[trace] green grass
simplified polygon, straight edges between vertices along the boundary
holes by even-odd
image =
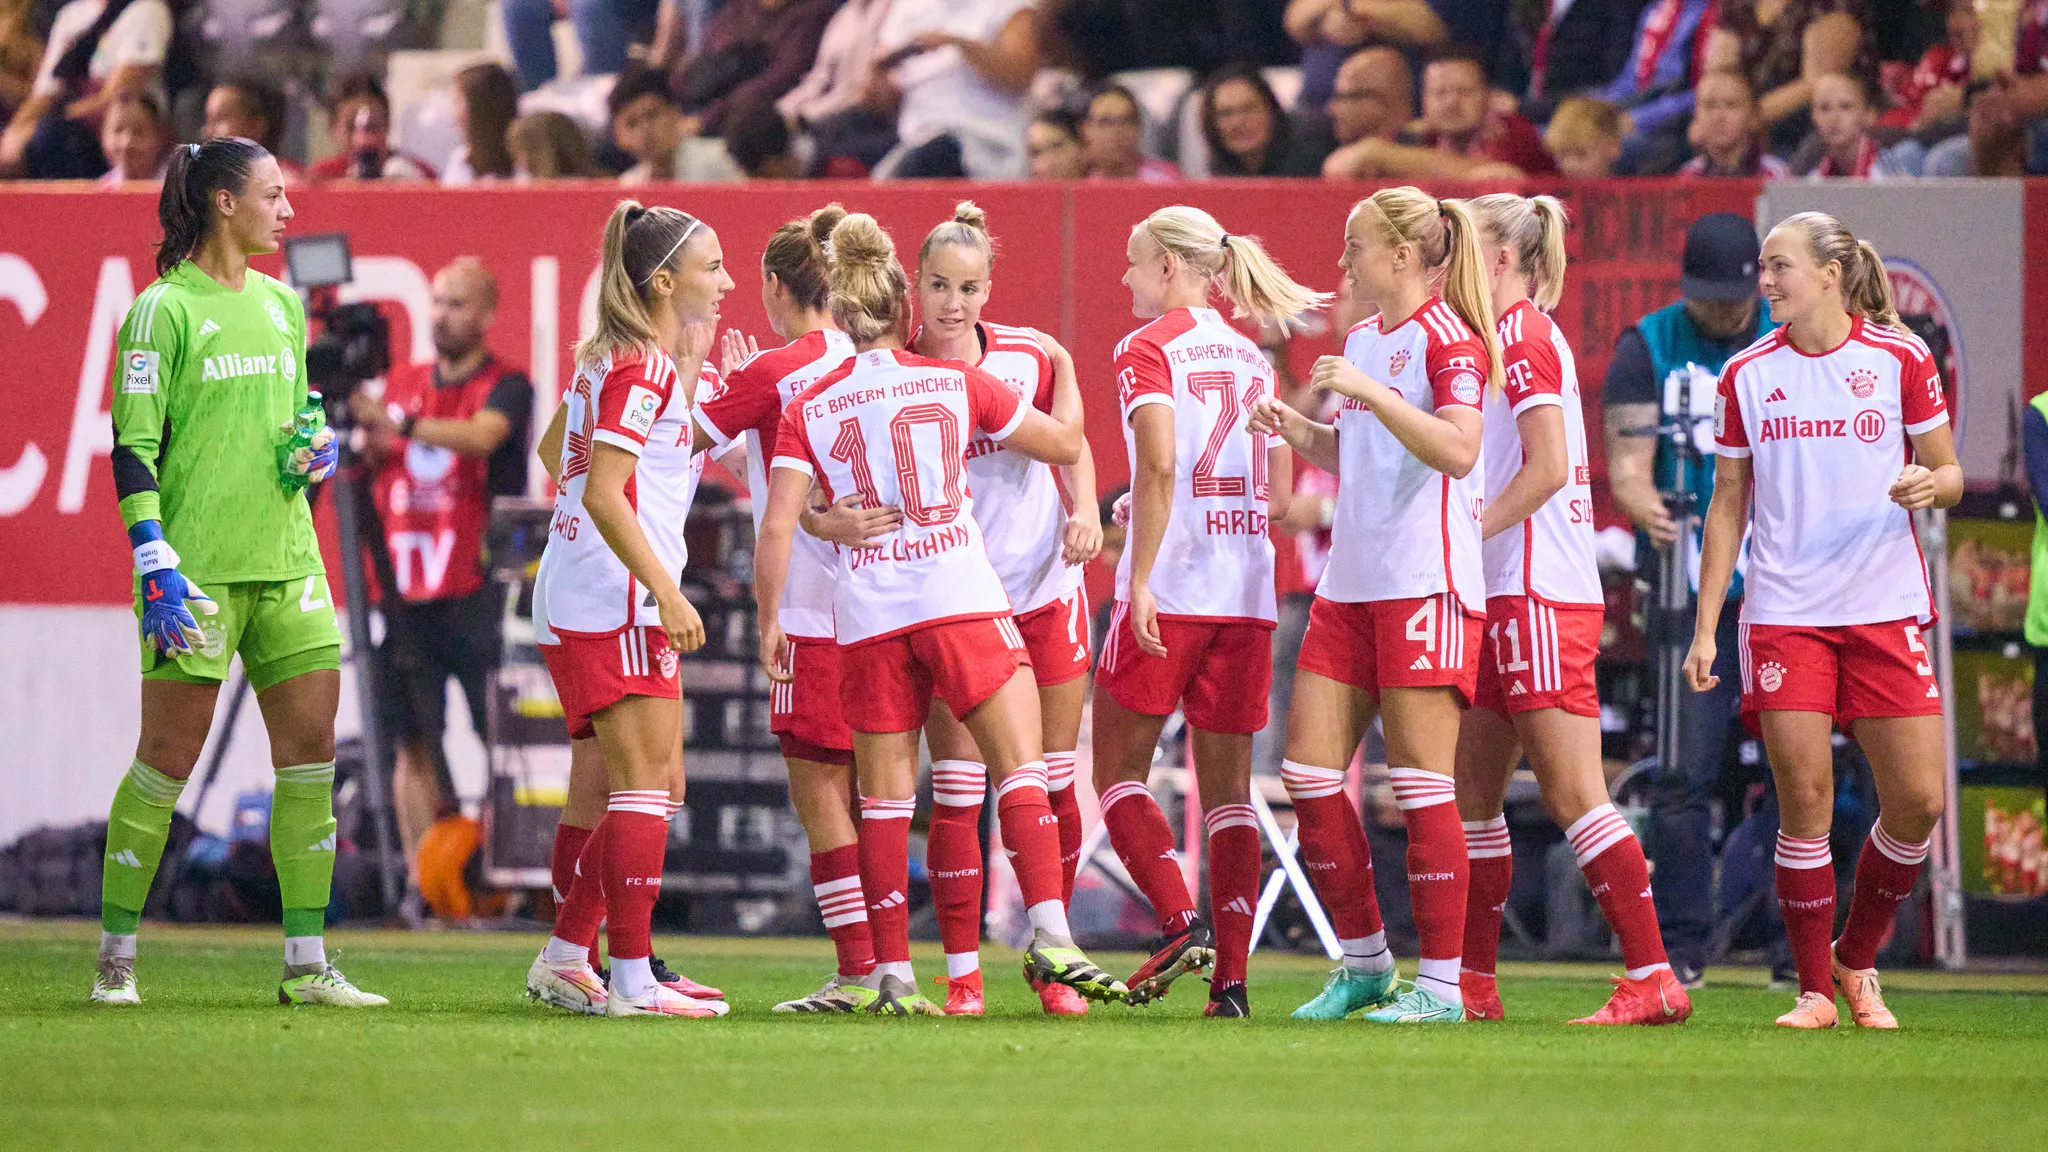
[[[2048,979],[1899,974],[1888,997],[1905,1025],[1899,1033],[1788,1034],[1770,1026],[1791,997],[1762,989],[1761,974],[1734,970],[1696,996],[1696,1017],[1681,1029],[1569,1029],[1560,1022],[1599,1006],[1607,987],[1598,967],[1510,966],[1503,976],[1506,1024],[1409,1029],[1290,1021],[1285,1013],[1318,990],[1323,966],[1311,957],[1255,956],[1252,1021],[1201,1021],[1199,980],[1147,1010],[1097,1006],[1088,1019],[1044,1019],[1016,973],[1016,954],[988,949],[990,1017],[981,1019],[776,1018],[767,1005],[815,986],[831,963],[826,942],[664,938],[657,947],[675,966],[726,989],[735,1013],[722,1021],[574,1019],[527,1004],[519,993],[538,936],[337,932],[329,944],[353,979],[395,1001],[390,1009],[358,1013],[275,1007],[276,930],[144,928],[139,1009],[96,1009],[88,1004],[93,924],[0,923],[0,1148],[159,1151],[172,1148],[393,1149],[856,1148],[1033,1149],[1447,1148],[1830,1149],[2048,1147],[2042,1066],[2048,1061]],[[930,951],[918,952],[925,977],[941,969]]]

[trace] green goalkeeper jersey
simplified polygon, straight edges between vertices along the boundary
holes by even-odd
[[[111,408],[114,430],[112,461],[124,525],[158,519],[185,576],[203,586],[216,583],[287,580],[324,571],[305,495],[287,493],[281,483],[278,447],[309,392],[303,373],[306,332],[303,308],[294,290],[251,268],[240,293],[225,287],[188,260],[178,264],[139,295],[119,332]]]

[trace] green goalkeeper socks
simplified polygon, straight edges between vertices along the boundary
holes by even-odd
[[[336,821],[332,807],[333,761],[277,768],[270,824],[271,849],[281,891],[285,935],[289,938],[322,936],[336,857]]]
[[[166,843],[174,809],[186,781],[170,778],[135,760],[118,786],[110,810],[103,867],[102,910],[103,931],[118,935],[135,934]]]

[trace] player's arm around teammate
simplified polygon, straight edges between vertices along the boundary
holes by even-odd
[[[1704,530],[1696,634],[1683,670],[1695,692],[1713,687],[1714,637],[1745,526],[1752,532],[1751,558],[1740,629],[1744,719],[1765,741],[1781,809],[1775,885],[1800,979],[1799,1001],[1777,1023],[1796,1028],[1833,1027],[1839,989],[1860,1027],[1897,1027],[1881,996],[1874,965],[1878,946],[1921,871],[1944,799],[1940,693],[1921,630],[1934,614],[1911,513],[1956,504],[1963,489],[1938,373],[1928,349],[1898,321],[1880,256],[1832,217],[1809,211],[1774,227],[1763,248],[1759,282],[1781,327],[1727,363],[1720,382],[1716,413],[1718,463]],[[1854,893],[1841,936],[1830,946],[1836,892],[1828,840],[1833,810],[1832,729],[1850,730],[1871,761],[1881,809],[1856,866]]]
[[[1118,345],[1115,364],[1132,479],[1128,540],[1117,574],[1117,602],[1096,679],[1093,707],[1094,778],[1113,848],[1153,907],[1164,939],[1130,979],[1134,1001],[1158,998],[1181,974],[1214,964],[1206,1016],[1243,1017],[1250,1012],[1244,976],[1261,860],[1256,819],[1249,800],[1252,735],[1265,726],[1276,605],[1269,520],[1285,512],[1292,456],[1265,432],[1246,428],[1245,411],[1271,396],[1274,374],[1262,351],[1209,304],[1218,289],[1241,317],[1287,327],[1328,298],[1291,280],[1254,238],[1231,235],[1206,211],[1174,205],[1134,225],[1125,252],[1134,315],[1147,322]],[[1185,714],[1208,838],[1211,922],[1200,918],[1173,854],[1173,834],[1146,784],[1163,724],[1177,708]]]
[[[1504,386],[1488,390],[1483,433],[1485,500],[1482,528],[1489,640],[1482,645],[1474,701],[1460,725],[1456,764],[1457,801],[1466,839],[1469,876],[1460,985],[1468,1020],[1502,1018],[1494,971],[1513,861],[1503,803],[1516,763],[1526,753],[1552,818],[1564,829],[1591,888],[1622,944],[1625,972],[1606,1007],[1578,1023],[1676,1023],[1688,1017],[1691,1003],[1664,956],[1642,846],[1609,801],[1600,756],[1599,705],[1593,672],[1605,607],[1594,553],[1590,479],[1579,384],[1571,350],[1547,313],[1561,298],[1565,272],[1565,211],[1555,197],[1494,194],[1469,202],[1480,228],[1504,366]]]
[[[276,160],[249,140],[219,138],[175,150],[159,201],[158,279],[138,297],[117,338],[112,462],[121,511],[135,555],[143,666],[141,730],[137,753],[111,804],[103,885],[102,934],[93,1001],[128,1005],[139,1001],[133,970],[137,926],[166,842],[175,803],[207,739],[220,685],[239,652],[265,721],[277,777],[269,829],[284,909],[285,969],[277,994],[284,1004],[382,1005],[384,998],[358,990],[325,961],[323,928],[335,857],[332,789],[340,639],[302,482],[325,478],[336,458],[330,432],[307,459],[280,460],[279,443],[308,394],[302,374],[306,337],[302,303],[288,287],[248,267],[250,256],[276,251],[293,213]]]
[[[1459,718],[1474,689],[1485,594],[1480,556],[1482,394],[1502,381],[1490,292],[1476,224],[1465,205],[1397,187],[1359,201],[1347,219],[1341,263],[1347,294],[1377,314],[1351,330],[1343,356],[1319,359],[1311,383],[1343,399],[1329,430],[1269,400],[1254,410],[1254,426],[1276,430],[1298,449],[1326,457],[1334,438],[1339,487],[1331,558],[1317,590],[1294,687],[1283,776],[1295,805],[1308,872],[1335,920],[1345,959],[1322,994],[1295,1014],[1336,1019],[1364,1007],[1379,1022],[1455,1022],[1463,1019],[1458,980],[1466,895],[1465,842],[1454,804],[1453,770]],[[1375,713],[1383,720],[1392,782],[1409,834],[1408,873],[1422,960],[1415,989],[1399,997],[1372,884],[1369,853],[1357,811],[1343,791],[1344,773]]]

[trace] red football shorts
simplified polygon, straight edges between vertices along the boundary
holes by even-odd
[[[1127,601],[1116,602],[1097,674],[1097,685],[1122,707],[1144,715],[1165,716],[1180,706],[1190,726],[1206,731],[1229,734],[1254,734],[1266,725],[1272,669],[1272,625],[1256,622],[1220,622],[1158,619],[1159,636],[1169,655],[1161,659],[1138,648]]]
[[[1384,688],[1453,686],[1469,704],[1474,695],[1486,619],[1464,612],[1455,597],[1441,594],[1429,597],[1361,602],[1341,602],[1315,597],[1297,667],[1361,689],[1376,698]]]
[[[1024,639],[1037,685],[1045,687],[1066,683],[1086,673],[1090,666],[1090,623],[1085,588],[1077,587],[1068,595],[1016,618],[1016,625]]]
[[[1598,717],[1600,709],[1594,672],[1604,614],[1602,606],[1558,607],[1523,596],[1501,596],[1488,600],[1487,636],[1478,665],[1473,704],[1508,716],[1553,707],[1576,715]]]
[[[956,719],[961,719],[1007,683],[1020,667],[1029,667],[1030,658],[1016,622],[1007,614],[997,617],[939,623],[840,649],[841,703],[846,723],[857,733],[891,733],[920,729],[927,721],[933,696],[944,698]]]
[[[1943,705],[1920,625],[1910,618],[1886,623],[1814,627],[1744,623],[1738,628],[1743,721],[1753,734],[1758,732],[1757,715],[1765,711],[1809,711],[1829,714],[1844,729],[1860,718],[1939,715]]]
[[[839,646],[833,641],[791,637],[784,651],[782,670],[794,676],[792,682],[771,684],[771,729],[778,737],[784,757],[825,764],[851,765],[852,738],[842,712],[840,696],[841,659]]]
[[[628,696],[646,696],[675,700],[680,698],[677,657],[659,626],[630,627],[614,635],[595,637],[559,635],[559,643],[537,645],[557,691],[571,739],[584,739],[596,736],[591,716]]]

